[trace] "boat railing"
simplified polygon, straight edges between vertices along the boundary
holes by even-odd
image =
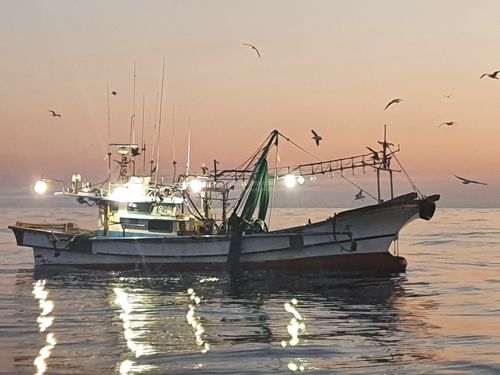
[[[37,223],[29,223],[25,222],[17,221],[15,226],[18,227],[30,229],[40,230],[55,231],[59,232],[66,233],[76,234],[84,232],[92,232],[92,231],[79,228],[78,224],[72,223],[45,223],[41,224]]]

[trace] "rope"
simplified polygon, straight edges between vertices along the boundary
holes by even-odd
[[[400,161],[399,160],[392,149],[388,145],[389,150],[391,151],[392,155],[395,159],[411,185],[413,188],[415,192],[416,192],[422,197],[424,196],[413,181],[412,179],[407,172]]]
[[[298,148],[315,159],[319,161],[321,161],[321,159],[320,159],[308,151],[304,149],[304,148],[297,144],[289,138],[284,135],[280,132],[278,132],[278,134]]]

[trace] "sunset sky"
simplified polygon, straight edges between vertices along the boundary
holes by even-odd
[[[135,103],[137,138],[141,138],[143,98],[145,94],[145,141],[151,145],[161,86],[162,64],[166,59],[163,105],[160,173],[170,175],[175,133],[175,152],[180,166],[186,165],[187,128],[191,128],[192,170],[218,159],[223,167],[232,168],[248,157],[275,127],[322,160],[364,153],[367,146],[376,147],[386,123],[391,142],[402,145],[399,158],[424,194],[442,193],[442,207],[500,207],[500,80],[480,76],[500,69],[500,1],[488,1],[287,1],[68,1],[3,1],[0,28],[0,75],[0,126],[3,143],[0,149],[0,190],[24,189],[41,175],[68,180],[75,171],[94,180],[105,176],[108,135],[107,87],[119,94],[110,98],[111,142],[127,142],[134,101],[134,61],[136,66]],[[281,165],[313,161],[305,153],[282,148]],[[485,186],[461,184],[453,174],[489,183]],[[318,148],[311,138],[313,128],[325,138]],[[404,100],[384,110],[385,105],[396,97]],[[255,44],[262,58],[242,43]],[[50,117],[49,108],[61,114],[62,118]],[[437,126],[447,121],[457,122],[457,126]],[[351,176],[362,185],[366,176]],[[175,132],[171,123],[175,108]]]

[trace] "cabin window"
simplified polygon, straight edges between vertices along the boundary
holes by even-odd
[[[120,223],[124,228],[133,229],[142,229],[144,230],[147,226],[147,220],[138,219],[132,218],[120,218]]]
[[[128,212],[132,212],[145,213],[149,214],[150,210],[150,204],[148,203],[138,203],[132,202],[128,204],[127,209]]]
[[[169,233],[173,231],[173,223],[172,221],[160,220],[150,220],[148,224],[148,229],[149,231],[160,232],[169,232]]]

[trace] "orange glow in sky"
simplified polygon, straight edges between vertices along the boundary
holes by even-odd
[[[322,160],[364,153],[367,146],[377,146],[386,123],[391,141],[402,146],[399,158],[424,193],[442,193],[441,205],[500,207],[499,168],[500,80],[480,76],[500,69],[499,21],[500,1],[288,1],[12,1],[3,4],[0,32],[1,59],[0,112],[2,143],[0,150],[0,176],[2,188],[29,185],[41,174],[66,179],[76,172],[98,179],[106,174],[108,133],[107,88],[118,93],[110,96],[111,142],[128,142],[130,120],[134,112],[134,62],[136,67],[135,94],[136,141],[140,140],[144,105],[145,143],[150,146],[157,120],[163,58],[166,59],[160,158],[161,174],[171,175],[174,138],[178,166],[186,163],[187,128],[191,128],[193,170],[216,159],[226,168],[236,166],[250,155],[273,129],[278,129]],[[280,160],[286,165],[312,161],[306,155],[283,150]],[[462,185],[453,174],[489,183],[485,186]],[[311,138],[311,128],[319,132],[324,140],[319,148]],[[241,43],[251,43],[260,50],[261,58],[249,47]],[[404,99],[384,110],[385,105],[394,98]],[[62,116],[53,118],[47,110],[54,110]],[[437,126],[453,120],[457,126]]]

